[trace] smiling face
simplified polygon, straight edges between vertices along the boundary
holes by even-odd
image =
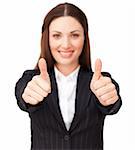
[[[60,68],[61,67],[67,67],[71,66],[73,68],[77,67],[79,63],[79,57],[82,51],[84,42],[84,31],[82,26],[75,18],[68,16],[62,16],[64,17],[60,17],[52,21],[49,27],[49,42],[50,48],[52,55],[56,61],[56,65]]]

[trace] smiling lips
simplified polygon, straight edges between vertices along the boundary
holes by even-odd
[[[59,52],[61,57],[64,58],[70,58],[72,55],[74,51],[72,50],[68,51],[57,51]]]

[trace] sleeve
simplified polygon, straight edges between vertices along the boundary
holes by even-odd
[[[115,103],[108,106],[103,106],[99,101],[95,95],[94,94],[95,98],[94,97],[95,101],[95,102],[100,111],[105,115],[111,115],[116,114],[119,110],[122,104],[122,102],[120,94],[120,89],[118,84],[111,76],[108,72],[103,72],[102,75],[105,76],[110,77],[112,81],[112,82],[116,87],[117,93],[119,98]]]
[[[38,70],[26,70],[23,74],[22,76],[17,82],[15,86],[15,96],[17,100],[17,103],[21,110],[29,112],[33,112],[34,111],[39,107],[40,107],[41,103],[40,103],[36,105],[31,105],[27,103],[23,100],[22,95],[26,86],[27,86],[27,84],[32,78],[34,76],[38,74],[39,74]]]

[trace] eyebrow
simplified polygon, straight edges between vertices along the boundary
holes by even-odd
[[[79,30],[74,30],[69,33],[80,32],[82,31]],[[51,32],[56,32],[60,34],[62,33],[62,32],[54,30],[54,31]]]

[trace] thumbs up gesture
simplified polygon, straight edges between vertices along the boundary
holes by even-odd
[[[118,97],[116,89],[114,84],[112,83],[111,78],[103,76],[101,73],[102,65],[102,63],[100,59],[97,59],[95,63],[95,71],[92,78],[90,85],[90,88],[94,94],[95,94],[99,101],[103,106],[107,106],[111,104],[114,104],[118,99]]]
[[[22,99],[23,98],[25,102],[30,104],[35,105],[40,102],[43,101],[44,97],[48,97],[47,96],[51,91],[51,85],[49,75],[47,71],[47,66],[46,62],[44,58],[41,58],[38,63],[39,69],[40,69],[40,73],[39,75],[35,75],[32,79],[33,80],[29,81],[22,95]]]

